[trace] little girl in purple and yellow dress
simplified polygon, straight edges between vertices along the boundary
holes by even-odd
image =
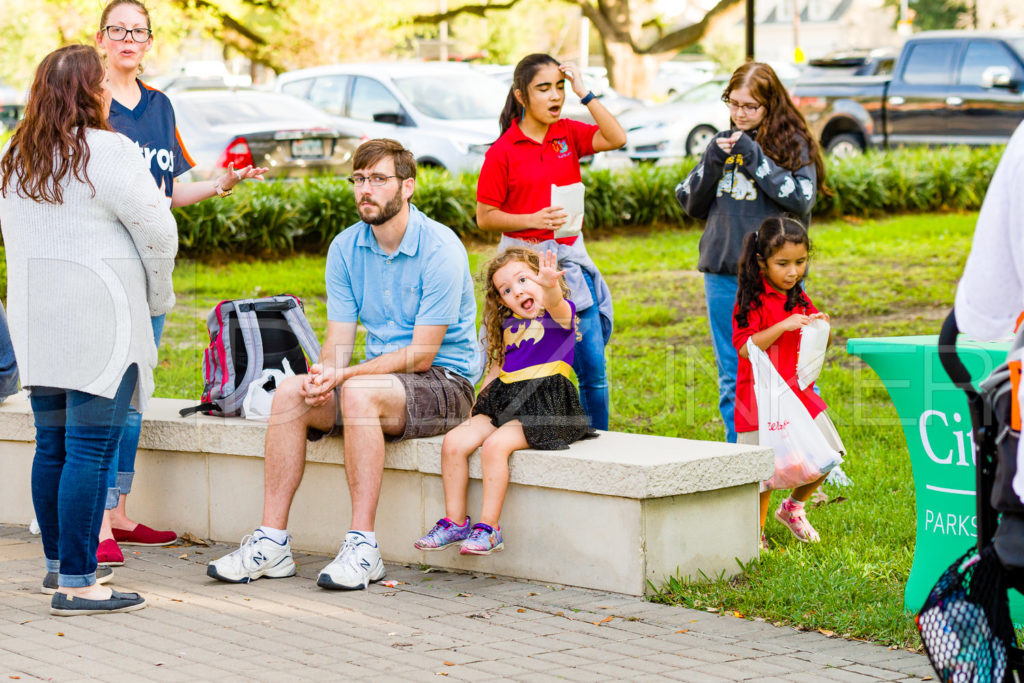
[[[414,544],[417,549],[435,551],[461,542],[460,554],[487,555],[503,549],[502,533],[498,523],[509,479],[508,459],[514,451],[527,448],[546,450],[566,449],[573,442],[596,435],[582,407],[576,387],[570,380],[576,336],[576,315],[554,253],[549,251],[540,256],[530,249],[510,247],[488,264],[484,319],[489,357],[487,374],[470,419],[446,434],[442,447],[442,469],[446,516]],[[473,525],[465,510],[468,481],[468,457],[480,447],[483,490],[480,523]]]

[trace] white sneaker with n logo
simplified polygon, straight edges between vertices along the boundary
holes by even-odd
[[[247,583],[262,577],[273,578],[283,578],[295,575],[296,568],[290,548],[290,535],[282,545],[274,541],[257,529],[254,533],[243,538],[238,549],[219,559],[210,562],[207,571],[208,576],[222,581],[234,583]]]
[[[337,590],[350,590],[365,589],[371,583],[379,581],[385,577],[385,570],[378,547],[370,543],[363,534],[356,531],[349,531],[336,558],[321,571],[317,580],[317,585],[323,588]]]

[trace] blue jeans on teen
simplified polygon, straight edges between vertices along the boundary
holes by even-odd
[[[579,320],[578,329],[581,335],[575,344],[573,367],[579,381],[581,405],[589,418],[591,427],[607,431],[609,423],[609,390],[606,373],[605,345],[600,314],[593,279],[587,271],[583,270],[583,276],[595,303],[578,314]]]
[[[47,571],[57,571],[59,586],[80,587],[92,585],[96,579],[98,535],[102,519],[107,477],[116,453],[117,444],[138,376],[138,366],[132,365],[125,373],[113,400],[79,391],[37,386],[31,389],[30,398],[36,429],[36,448],[31,477],[33,503],[42,538]]]
[[[105,509],[109,510],[117,507],[120,495],[129,493],[132,486],[135,469],[134,465],[141,433],[142,419],[142,414],[136,410],[134,406],[129,406],[127,417],[117,449],[117,456],[108,476],[108,483],[105,504]],[[151,317],[151,322],[155,343],[158,348],[162,337],[166,315]]]
[[[0,402],[18,392],[19,374],[5,313],[2,303],[0,301]]]
[[[733,327],[733,313],[736,302],[738,284],[737,275],[704,273],[704,287],[714,354],[718,373],[719,401],[719,408],[725,427],[726,441],[736,443],[735,421],[734,416],[736,379],[738,364],[738,354],[732,343]]]

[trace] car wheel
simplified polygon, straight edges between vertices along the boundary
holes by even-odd
[[[825,149],[826,153],[837,158],[843,158],[857,156],[863,153],[864,147],[861,137],[859,135],[848,133],[843,133],[830,139]]]
[[[707,146],[714,137],[717,131],[713,127],[706,125],[699,125],[691,131],[687,137],[685,151],[688,156],[700,156],[705,150]]]

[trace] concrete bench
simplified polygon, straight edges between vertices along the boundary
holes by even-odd
[[[510,458],[511,481],[501,519],[506,550],[488,557],[463,557],[454,549],[430,553],[415,550],[412,543],[444,513],[440,463],[441,436],[388,445],[376,530],[385,561],[428,565],[640,595],[670,575],[735,574],[738,559],[745,562],[758,555],[757,483],[772,475],[772,451],[732,444],[610,432],[562,451],[519,451]],[[206,416],[178,417],[178,409],[193,402],[155,398],[145,416],[129,513],[149,524],[224,542],[235,543],[259,524],[262,512],[264,423]],[[295,549],[335,554],[351,516],[340,437],[309,444],[307,471],[292,508],[289,526]],[[33,418],[25,394],[19,394],[0,406],[0,523],[27,524],[33,515],[29,482],[34,446]],[[478,513],[481,489],[479,455],[470,460],[469,514]]]

